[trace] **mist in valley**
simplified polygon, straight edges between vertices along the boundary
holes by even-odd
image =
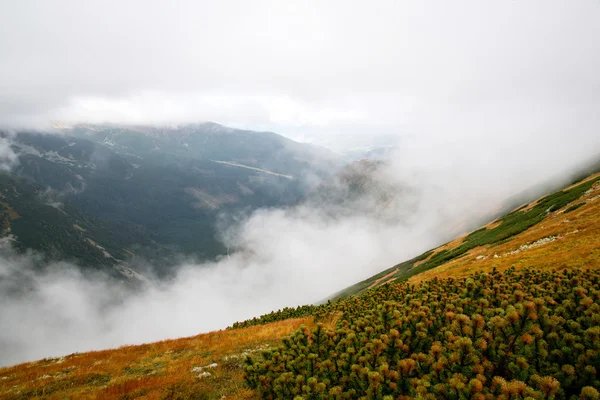
[[[40,257],[33,254],[16,254],[8,240],[3,241],[0,262],[0,294],[3,306],[0,310],[2,365],[84,351],[193,335],[229,326],[233,323],[284,307],[323,301],[344,288],[455,237],[480,223],[502,209],[504,199],[535,182],[545,179],[549,173],[559,173],[565,183],[572,178],[562,166],[545,165],[539,159],[537,171],[513,164],[501,169],[491,169],[476,161],[478,152],[470,145],[468,154],[462,154],[463,167],[445,158],[440,148],[434,154],[430,145],[425,154],[418,154],[420,148],[416,142],[408,155],[397,154],[395,161],[377,171],[378,179],[406,189],[385,204],[385,214],[377,213],[378,199],[366,194],[360,198],[355,214],[332,215],[320,207],[305,204],[284,209],[261,209],[238,222],[222,225],[221,238],[232,252],[216,262],[199,264],[193,261],[181,263],[169,281],[154,279],[151,273],[146,274],[148,281],[139,289],[129,289],[100,274],[84,274],[74,265],[62,261],[40,269]],[[144,265],[138,271],[149,272],[156,266]],[[512,169],[529,172],[517,176]]]
[[[0,14],[12,16],[0,28],[0,54],[5,55],[0,70],[0,126],[47,129],[56,121],[173,124],[212,120],[236,127],[271,130],[302,141],[325,143],[333,137],[339,151],[353,148],[355,140],[344,143],[344,134],[365,137],[390,134],[398,144],[376,176],[387,187],[399,189],[381,212],[379,199],[364,193],[355,209],[334,215],[310,202],[279,209],[261,209],[238,219],[223,216],[219,237],[231,252],[214,262],[200,263],[187,258],[168,281],[145,274],[149,282],[133,291],[100,274],[85,274],[67,260],[40,268],[40,254],[15,252],[9,239],[2,239],[0,255],[0,365],[6,365],[46,357],[199,334],[284,307],[322,301],[342,289],[481,225],[506,207],[505,200],[549,179],[556,186],[568,183],[583,164],[600,158],[600,25],[600,5],[596,2],[535,1],[517,5],[468,1],[450,4],[439,2],[327,2],[302,2],[294,13],[273,2],[224,2],[218,6],[192,2],[166,12],[158,1],[119,4],[64,2],[63,7],[27,7],[26,2],[0,5]],[[17,161],[8,136],[0,139],[0,168],[9,172]],[[69,8],[78,36],[55,24]],[[110,28],[99,22],[121,9]],[[145,265],[139,271],[151,271],[158,266]]]

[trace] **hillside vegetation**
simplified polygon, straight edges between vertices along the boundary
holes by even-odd
[[[344,297],[361,293],[370,288],[398,279],[408,279],[418,281],[435,276],[459,275],[480,270],[489,270],[493,267],[506,268],[512,265],[519,266],[554,267],[580,267],[600,262],[598,251],[598,236],[600,232],[597,219],[600,211],[600,174],[595,174],[565,189],[544,197],[530,204],[526,204],[482,228],[443,246],[429,251],[382,272],[339,293],[334,297]],[[557,253],[555,257],[549,258],[540,263],[539,257],[544,257],[546,251]]]
[[[34,398],[53,399],[76,398],[118,399],[146,398],[155,399],[219,399],[225,396],[231,399],[256,399],[256,394],[245,386],[243,379],[243,361],[245,357],[277,345],[282,337],[288,335],[302,325],[313,328],[315,324],[308,318],[287,320],[268,325],[253,327],[248,329],[214,332],[193,337],[136,346],[128,346],[110,350],[69,355],[65,357],[47,359],[0,369],[0,399],[25,399]]]
[[[282,309],[250,320],[234,323],[230,329],[189,338],[105,351],[80,354],[0,369],[0,398],[196,398],[367,399],[441,398],[452,399],[539,399],[600,398],[600,175],[596,174],[530,204],[526,204],[481,229],[389,269],[338,294],[325,304]]]
[[[512,268],[505,272],[479,273],[463,279],[432,279],[418,286],[405,282],[381,286],[360,297],[355,297],[329,307],[343,314],[334,330],[319,325],[314,329],[303,328],[283,341],[283,347],[263,352],[261,357],[248,357],[246,363],[247,383],[266,399],[375,399],[418,398],[475,399],[498,398],[512,399],[583,398],[600,398],[600,271],[546,272],[527,270],[519,274]]]

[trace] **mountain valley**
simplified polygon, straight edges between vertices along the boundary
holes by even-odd
[[[5,133],[18,157],[18,162],[11,172],[2,174],[4,198],[1,213],[5,214],[3,236],[9,236],[17,248],[38,250],[51,260],[68,259],[88,267],[118,266],[117,271],[130,271],[128,264],[139,258],[160,267],[155,273],[159,275],[167,274],[175,256],[191,257],[201,261],[208,261],[227,254],[228,250],[219,236],[218,225],[230,222],[223,220],[224,216],[242,218],[258,208],[281,207],[297,204],[321,180],[331,175],[341,164],[341,160],[325,149],[297,143],[273,133],[255,132],[232,129],[213,123],[206,123],[169,128],[91,125],[60,126],[60,133],[19,132],[15,134]],[[137,275],[128,272],[121,277],[129,281]]]

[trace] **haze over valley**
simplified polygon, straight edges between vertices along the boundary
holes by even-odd
[[[525,205],[600,171],[600,4],[594,1],[460,2],[250,2],[76,1],[25,1],[0,4],[0,142],[0,366],[6,366],[44,358],[190,336],[221,329],[284,307],[323,303],[353,285],[465,235]],[[556,210],[550,208],[534,222],[542,225]],[[592,211],[592,186],[583,197]],[[499,238],[480,247],[505,244]],[[519,245],[530,246],[543,236]]]

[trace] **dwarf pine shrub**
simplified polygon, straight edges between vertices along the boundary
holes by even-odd
[[[266,399],[536,399],[600,399],[600,271],[573,271],[553,272],[526,270],[519,274],[512,268],[505,272],[479,273],[463,279],[433,279],[418,286],[405,282],[384,285],[363,295],[327,305],[329,312],[343,312],[335,329],[328,329],[319,324],[313,331],[303,327],[283,341],[282,347],[246,359],[246,382]]]
[[[245,328],[251,326],[260,325],[283,320],[293,318],[300,318],[308,316],[313,316],[319,313],[319,311],[327,309],[327,305],[322,305],[318,306],[312,305],[304,305],[296,307],[287,307],[264,315],[240,322],[236,322],[227,329],[236,329]]]

